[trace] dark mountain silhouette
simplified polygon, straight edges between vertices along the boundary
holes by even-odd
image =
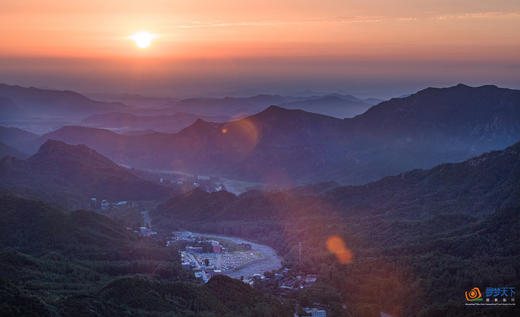
[[[372,99],[360,99],[350,95],[334,94],[310,96],[290,96],[270,95],[264,94],[255,96],[243,97],[203,98],[191,98],[172,101],[166,104],[167,108],[163,109],[175,109],[175,111],[194,113],[201,115],[215,115],[233,117],[240,115],[257,113],[263,110],[270,105],[277,105],[289,109],[299,109],[311,112],[333,116],[341,118],[354,116],[362,113],[367,110],[370,106],[376,104],[378,100]]]
[[[17,118],[22,117],[26,115],[24,111],[19,107],[16,104],[12,99],[7,97],[3,96],[0,95],[0,120],[3,122],[11,120],[15,120]]]
[[[356,216],[387,217],[397,219],[427,219],[446,214],[463,214],[474,217],[490,216],[495,210],[520,207],[520,142],[501,151],[490,152],[460,163],[445,163],[428,170],[414,170],[395,176],[390,176],[369,184],[358,186],[336,186],[332,188],[333,184],[321,184],[274,193],[255,191],[247,192],[238,196],[225,192],[207,193],[197,189],[171,198],[160,206],[154,214],[157,222],[167,227],[171,220],[192,222],[217,220],[222,221],[243,219],[268,220],[290,218],[297,216],[318,214],[323,217],[339,215],[345,217]]]
[[[227,117],[209,116],[199,116],[188,113],[178,113],[171,115],[164,115],[146,116],[127,113],[111,112],[113,113],[96,114],[82,120],[81,124],[85,126],[110,129],[119,132],[124,133],[128,131],[151,130],[157,132],[173,133],[178,132],[182,129],[194,123],[199,117],[207,121],[223,122],[227,121]]]
[[[127,109],[125,105],[118,103],[101,102],[92,100],[78,93],[71,91],[62,91],[36,88],[32,87],[27,88],[13,85],[0,84],[0,108],[3,112],[7,112],[14,117],[25,117],[48,116],[71,117],[80,117],[89,114]]]
[[[29,145],[33,150],[47,140],[52,139],[59,140],[69,144],[84,144],[115,161],[119,164],[123,164],[130,165],[134,167],[151,168],[165,168],[174,166],[168,164],[171,157],[171,152],[174,147],[172,141],[174,134],[156,133],[137,135],[123,135],[107,130],[94,128],[75,126],[66,126],[45,135]]]
[[[360,184],[415,168],[429,168],[443,162],[464,160],[487,151],[503,148],[512,144],[520,138],[520,91],[500,88],[493,86],[471,87],[460,85],[448,88],[428,88],[406,98],[396,98],[373,107],[365,113],[354,118],[342,120],[299,110],[289,110],[274,105],[256,115],[225,123],[214,123],[198,120],[192,125],[175,134],[160,133],[136,136],[123,136],[108,131],[78,127],[66,127],[43,136],[40,143],[49,138],[58,139],[73,144],[86,144],[119,163],[140,167],[180,170],[240,179],[270,182],[290,185],[334,180],[346,184]]]
[[[216,276],[205,284],[195,283],[180,266],[181,260],[177,249],[168,248],[154,240],[142,238],[107,217],[91,211],[80,210],[65,212],[40,202],[0,195],[0,289],[1,311],[4,316],[128,316],[257,316],[256,312],[260,311],[262,316],[293,316],[291,308],[240,281],[224,276]]]
[[[310,97],[303,100],[294,101],[281,104],[282,107],[290,109],[299,109],[311,112],[318,113],[335,117],[340,118],[354,117],[355,116],[363,113],[373,105],[379,103],[378,101],[371,99],[362,100],[350,95],[331,94],[329,95]]]
[[[292,100],[291,97],[286,97],[278,95],[270,95],[264,94],[247,97],[234,97],[212,98],[190,98],[173,101],[165,105],[166,109],[173,110],[176,112],[183,112],[209,116],[227,116],[231,117],[236,115],[245,114],[250,114],[258,112],[264,109],[271,104],[281,104]]]
[[[267,164],[281,169],[284,162],[292,161],[293,169],[302,168],[317,168],[315,161],[321,161],[321,167],[325,164],[321,157],[325,147],[331,148],[323,140],[333,140],[342,128],[342,120],[297,110],[288,110],[273,105],[259,114],[227,123],[215,123],[198,120],[192,125],[175,134],[158,133],[136,136],[126,136],[114,133],[107,130],[72,126],[62,128],[43,136],[33,147],[48,139],[55,139],[74,144],[83,144],[96,149],[119,163],[140,167],[189,170],[201,173],[218,174],[236,170],[243,174],[242,178],[258,178],[263,175],[262,166]],[[258,163],[260,168],[244,169],[243,162],[251,167]],[[305,160],[301,160],[303,152]]]
[[[149,96],[137,94],[123,93],[91,93],[87,95],[96,100],[111,102],[119,102],[128,105],[134,106],[140,109],[136,111],[140,111],[146,112],[150,109],[157,109],[162,106],[163,106],[169,102],[177,101],[179,99],[167,97]]]
[[[167,195],[171,194],[171,190],[141,179],[125,168],[121,167],[95,151],[83,145],[69,145],[59,141],[50,140],[41,146],[38,152],[26,160],[20,160],[9,156],[0,161],[1,186],[9,191],[49,201],[58,202],[89,199],[94,196],[99,199],[118,200],[143,200],[158,199]]]
[[[20,252],[37,255],[48,251],[61,252],[78,258],[103,259],[102,253],[94,254],[91,249],[96,248],[113,251],[117,246],[122,249],[118,252],[113,254],[114,258],[118,258],[122,260],[127,256],[121,250],[137,248],[131,244],[137,245],[137,237],[133,234],[110,219],[94,212],[88,211],[78,211],[67,213],[41,202],[6,196],[0,197],[2,214],[0,225],[2,232],[0,239],[3,247],[9,246],[16,249]],[[168,258],[165,253],[160,255],[164,258]]]
[[[378,104],[362,115],[348,121],[350,131],[364,131],[373,135],[379,136],[387,134],[391,138],[399,137],[398,142],[420,142],[422,138],[430,138],[434,136],[450,135],[459,140],[497,145],[501,147],[509,145],[518,140],[518,131],[520,127],[520,90],[500,88],[490,85],[478,87],[471,87],[460,84],[454,87],[444,88],[428,88],[405,98],[396,98]],[[438,141],[444,143],[444,139]]]
[[[459,213],[474,216],[488,215],[497,210],[520,206],[520,146],[520,142],[501,151],[493,151],[460,163],[450,163],[442,164],[428,170],[415,170],[403,173],[399,175],[386,177],[376,182],[360,186],[338,187],[325,193],[323,198],[350,212],[369,213],[377,212],[388,216],[397,217],[420,218],[429,217],[444,213]]]
[[[23,148],[24,146],[36,141],[39,137],[39,135],[17,128],[13,127],[6,127],[0,126],[0,142],[18,149]]]
[[[374,180],[385,175],[395,174],[411,168],[428,168],[442,162],[459,161],[489,151],[504,148],[520,140],[520,91],[492,86],[471,87],[460,84],[450,88],[428,88],[408,97],[391,99],[373,107],[362,115],[345,120],[346,132],[350,139],[347,146],[350,153],[345,154],[351,159],[351,163],[332,170],[328,177],[341,174],[345,183],[361,183],[365,180]]]
[[[28,157],[28,155],[19,151],[16,149],[12,147],[0,142],[0,158],[2,158],[6,156],[10,156],[23,159],[27,157]]]

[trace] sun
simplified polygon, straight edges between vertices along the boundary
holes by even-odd
[[[146,31],[140,31],[130,36],[129,38],[132,39],[139,48],[147,48],[151,45],[152,41],[158,37],[156,34],[153,34]]]

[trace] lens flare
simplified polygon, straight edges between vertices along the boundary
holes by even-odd
[[[230,155],[241,157],[247,155],[254,150],[259,140],[259,132],[254,123],[247,118],[234,121],[227,124],[220,129],[220,134],[226,136],[220,139],[222,147],[227,149]]]
[[[343,240],[343,239],[338,236],[332,236],[327,239],[326,244],[327,250],[332,253],[336,255],[336,257],[340,263],[345,264],[347,264],[351,262],[353,258],[353,254],[352,251],[347,248]]]

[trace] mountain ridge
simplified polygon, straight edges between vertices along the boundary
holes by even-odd
[[[160,133],[136,136],[124,136],[97,129],[66,127],[43,136],[40,142],[48,138],[59,139],[72,144],[83,143],[118,162],[136,167],[181,170],[192,173],[267,183],[272,179],[287,185],[299,185],[323,181],[336,181],[346,184],[360,184],[415,168],[429,168],[443,162],[464,160],[484,152],[507,147],[520,139],[520,91],[489,86],[478,87],[456,86],[447,88],[425,89],[408,97],[391,99],[373,107],[365,113],[354,118],[342,119],[274,106],[269,107],[258,113],[244,118],[223,123],[215,123],[199,120],[175,134]]]
[[[314,191],[311,187],[269,192],[249,191],[237,196],[226,192],[206,193],[196,189],[173,197],[161,204],[152,215],[162,227],[167,227],[169,218],[181,221],[196,222],[200,219],[226,221],[254,218],[258,221],[290,218],[294,216],[311,215],[317,214],[321,217],[381,217],[392,219],[424,220],[448,214],[465,215],[480,218],[485,217],[500,209],[520,208],[520,141],[504,150],[488,152],[459,163],[444,163],[427,170],[416,169],[398,175],[385,177],[377,181],[363,185],[351,186],[333,186],[321,191]],[[318,188],[324,184],[317,184]]]
[[[25,87],[0,83],[0,95],[11,100],[15,106],[23,110],[26,116],[30,112],[31,117],[37,114],[43,116],[64,116],[77,118],[89,113],[104,112],[108,110],[124,109],[129,107],[119,102],[103,102],[93,100],[77,92],[68,90],[61,90],[45,89],[33,87]],[[21,118],[25,117],[22,113]]]
[[[64,203],[82,206],[93,197],[100,199],[117,200],[144,200],[159,199],[171,194],[172,190],[141,179],[135,175],[129,170],[116,164],[96,151],[83,145],[70,145],[60,141],[49,140],[41,146],[39,151],[26,160],[20,160],[10,157],[6,157],[0,161],[0,186],[9,191],[20,193],[21,195],[53,202]]]

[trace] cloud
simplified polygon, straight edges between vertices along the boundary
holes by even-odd
[[[329,17],[291,21],[278,21],[274,20],[258,21],[226,21],[206,22],[194,21],[188,24],[177,25],[177,28],[185,29],[204,28],[248,27],[262,27],[286,25],[308,24],[327,23],[355,24],[389,22],[413,22],[430,19],[443,20],[459,20],[482,19],[515,19],[520,18],[520,12],[488,11],[490,12],[472,12],[455,14],[416,16],[403,16],[399,17],[391,16],[365,16]]]
[[[343,17],[321,18],[291,21],[251,21],[226,21],[208,22],[204,23],[199,21],[194,21],[188,24],[178,25],[177,28],[187,29],[200,28],[214,28],[237,27],[273,26],[284,25],[310,24],[321,23],[377,23],[383,21],[385,17],[375,16],[356,16],[354,17]]]
[[[246,21],[238,22],[218,22],[202,23],[199,21],[193,21],[193,23],[176,26],[179,28],[187,29],[194,28],[221,28],[225,27],[248,26],[270,26],[274,25],[293,24],[295,23],[276,21],[258,21],[244,22]]]
[[[520,12],[512,12],[492,11],[487,12],[475,12],[458,14],[437,16],[436,18],[439,20],[457,20],[478,19],[493,19],[514,18],[512,19],[520,18]]]

